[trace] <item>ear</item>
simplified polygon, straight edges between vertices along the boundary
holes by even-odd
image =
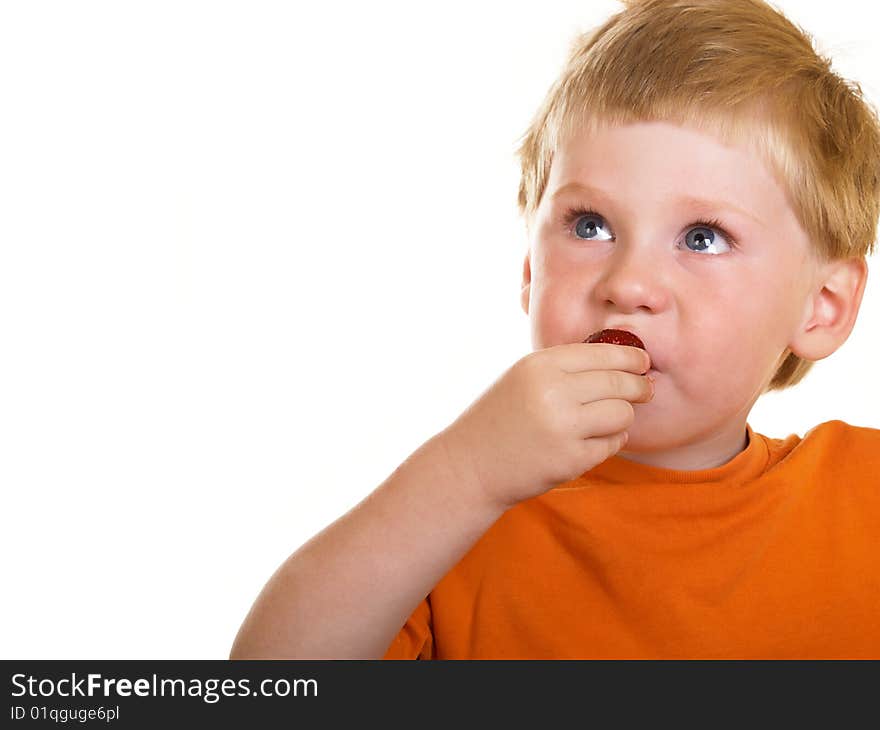
[[[868,269],[865,257],[853,259],[837,260],[825,263],[820,269],[814,290],[805,303],[804,318],[790,345],[791,350],[800,357],[812,361],[821,360],[836,351],[846,340],[853,329],[862,299],[867,279]]]
[[[530,288],[531,281],[530,260],[529,252],[527,251],[525,256],[523,268],[523,275],[521,295],[521,305],[525,313],[529,314]]]

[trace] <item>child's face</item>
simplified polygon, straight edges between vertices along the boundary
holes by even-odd
[[[636,419],[629,431],[628,451],[676,449],[703,439],[743,438],[748,413],[772,376],[805,313],[805,303],[817,271],[807,235],[797,221],[784,192],[760,159],[744,147],[727,147],[706,134],[662,121],[609,128],[565,146],[554,158],[547,187],[536,215],[524,270],[522,305],[530,317],[533,349],[580,342],[597,329],[616,328],[631,330],[641,338],[652,358],[656,391],[652,402],[634,405]],[[721,202],[704,209],[678,199],[687,196]],[[583,207],[598,215],[579,214],[566,223],[567,211]],[[727,232],[694,223],[715,218]],[[574,182],[593,187],[595,192],[576,189],[560,190]]]

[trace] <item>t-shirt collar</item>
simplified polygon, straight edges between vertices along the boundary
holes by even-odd
[[[694,470],[679,470],[653,466],[631,461],[616,455],[611,457],[584,474],[578,480],[585,479],[592,482],[599,481],[610,483],[646,483],[685,484],[725,482],[732,483],[742,483],[758,477],[766,468],[769,461],[769,450],[765,439],[760,434],[756,434],[747,422],[748,446],[726,463],[713,468]]]

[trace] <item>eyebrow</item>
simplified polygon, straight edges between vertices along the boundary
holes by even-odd
[[[755,215],[726,201],[714,200],[692,195],[684,194],[676,197],[675,201],[691,207],[709,210],[729,210],[739,215],[750,219],[760,225],[764,225]],[[612,196],[598,188],[585,184],[573,181],[558,188],[551,196],[553,200],[565,194],[578,191],[583,192],[595,197],[610,199]]]

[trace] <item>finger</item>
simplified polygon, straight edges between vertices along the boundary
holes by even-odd
[[[589,438],[583,440],[583,447],[586,452],[585,458],[597,465],[614,455],[622,449],[628,440],[628,434],[626,430],[605,436]]]
[[[606,343],[575,343],[554,346],[548,349],[558,366],[563,370],[570,373],[592,370],[624,370],[639,374],[646,373],[651,365],[650,356],[646,351],[636,347]]]
[[[608,436],[622,431],[629,428],[634,421],[635,416],[633,406],[628,400],[618,399],[604,399],[579,406],[575,419],[575,432],[580,438],[585,439]]]
[[[654,390],[653,382],[646,376],[619,370],[590,370],[566,374],[567,396],[581,405],[606,399],[620,399],[641,403],[648,402],[653,398]]]

